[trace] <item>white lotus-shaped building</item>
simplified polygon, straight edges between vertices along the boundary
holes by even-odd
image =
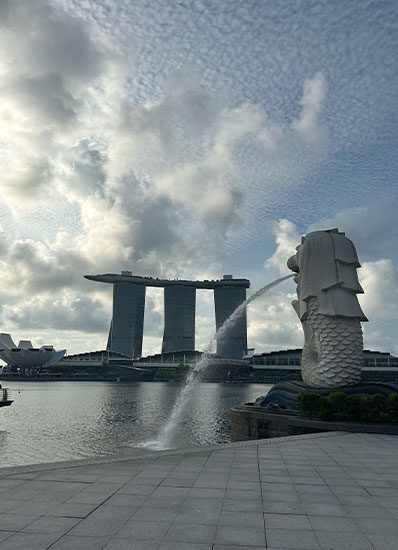
[[[46,367],[50,366],[60,361],[67,351],[65,350],[56,351],[51,345],[45,345],[38,348],[34,348],[30,340],[21,340],[17,347],[8,333],[0,333],[0,358],[10,366],[23,367],[23,368]]]

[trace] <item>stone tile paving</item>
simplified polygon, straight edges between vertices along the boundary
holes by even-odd
[[[104,459],[0,469],[0,550],[254,550],[324,549],[333,550],[397,550],[398,543],[398,435],[327,433],[223,445],[205,450],[154,453],[132,458]]]

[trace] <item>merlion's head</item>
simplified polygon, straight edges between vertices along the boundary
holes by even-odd
[[[290,269],[298,274],[294,279],[297,284],[297,291],[301,312],[305,312],[305,301],[312,296],[318,298],[319,312],[328,315],[337,315],[357,317],[362,320],[366,320],[355,295],[363,292],[358,280],[356,269],[360,267],[355,247],[351,240],[346,237],[344,233],[336,228],[322,231],[314,231],[301,238],[301,244],[296,247],[296,253],[288,259],[287,265]],[[355,306],[352,304],[355,297]]]

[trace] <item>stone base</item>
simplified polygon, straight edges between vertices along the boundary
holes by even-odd
[[[265,397],[259,397],[254,404],[257,407],[281,409],[288,409],[298,411],[297,402],[297,396],[301,393],[308,392],[317,393],[326,397],[333,392],[343,392],[349,395],[355,395],[359,397],[363,397],[376,394],[381,394],[387,396],[392,393],[398,393],[398,386],[390,383],[361,383],[342,387],[328,388],[315,388],[308,386],[303,382],[295,381],[284,381],[274,385]]]
[[[240,407],[232,408],[230,413],[231,429],[231,441],[241,441],[318,433],[332,431],[362,433],[370,433],[398,435],[398,426],[389,424],[373,424],[342,422],[330,422],[298,416],[293,413],[289,414],[250,405],[241,405]]]

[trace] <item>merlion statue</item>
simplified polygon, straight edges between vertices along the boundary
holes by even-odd
[[[358,301],[357,294],[364,291],[359,283],[356,270],[360,265],[354,245],[344,234],[336,229],[312,232],[303,237],[295,255],[290,257],[287,266],[298,275],[294,279],[297,284],[297,299],[292,304],[303,326],[305,340],[302,355],[302,377],[305,384],[312,387],[338,387],[360,382],[363,362],[363,341],[360,321],[367,321]]]

